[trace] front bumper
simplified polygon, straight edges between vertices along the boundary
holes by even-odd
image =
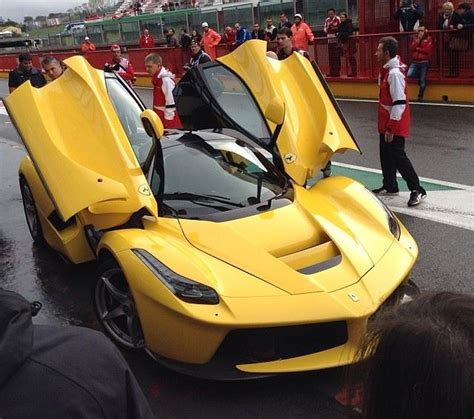
[[[213,306],[176,302],[176,298],[169,293],[160,296],[146,285],[150,282],[142,279],[139,284],[133,283],[132,288],[137,305],[148,349],[160,361],[170,367],[189,374],[219,378],[217,370],[222,369],[224,378],[242,378],[238,371],[250,377],[321,369],[345,365],[353,362],[360,341],[365,335],[368,320],[401,285],[407,283],[410,272],[416,260],[418,251],[416,244],[407,231],[401,225],[402,233],[399,241],[395,240],[380,261],[355,284],[330,293],[326,292],[267,297],[241,298],[222,298],[220,304]],[[262,344],[263,338],[258,334],[284,328],[296,330],[300,327],[301,333],[285,336],[279,332]],[[314,336],[321,341],[313,345],[313,353],[308,353],[308,348],[300,344],[308,337],[304,327],[311,329]],[[243,356],[241,352],[223,350],[239,346],[243,342],[258,349],[249,356]],[[128,256],[132,252],[120,252],[121,263],[129,264],[137,262]],[[302,349],[294,348],[281,352],[282,341],[287,346],[293,343]],[[245,337],[230,344],[228,338],[240,333]],[[279,341],[280,348],[272,348],[268,342],[272,340]]]

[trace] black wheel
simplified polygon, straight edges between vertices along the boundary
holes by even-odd
[[[94,304],[99,320],[106,331],[116,343],[129,349],[140,349],[145,347],[144,338],[135,304],[123,271],[115,260],[112,259],[105,262],[99,267],[97,280],[94,292]]]
[[[45,242],[40,222],[33,195],[27,181],[24,177],[20,177],[20,187],[25,215],[28,227],[33,240],[37,244],[44,244]]]

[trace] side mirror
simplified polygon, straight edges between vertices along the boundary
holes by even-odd
[[[151,137],[157,140],[163,136],[164,130],[163,123],[155,112],[149,109],[145,109],[140,115],[140,118],[147,134]]]
[[[280,97],[276,96],[272,98],[265,111],[265,117],[272,122],[278,125],[282,124],[284,120],[285,106],[283,102]]]
[[[161,120],[155,112],[149,109],[145,109],[140,115],[140,118],[142,122],[144,128],[146,132],[152,139],[152,145],[150,149],[146,159],[142,165],[142,169],[145,174],[147,174],[152,163],[155,153],[157,145],[158,140],[163,136],[164,130],[163,124]]]

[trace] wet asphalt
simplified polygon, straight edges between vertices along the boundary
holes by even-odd
[[[123,351],[124,355],[135,373],[157,417],[176,418],[306,418],[342,418],[341,407],[332,399],[341,382],[341,370],[335,370],[278,376],[269,379],[239,382],[211,382],[184,376],[165,369],[155,363],[146,354]],[[44,307],[34,321],[39,324],[76,325],[100,329],[92,309],[92,290],[96,265],[92,263],[81,266],[68,265],[52,250],[34,245],[29,234],[23,212],[17,174],[18,162],[25,153],[7,116],[0,115],[0,286],[20,293],[28,299],[41,301]],[[474,185],[474,172],[472,165],[474,154],[474,108],[416,106],[412,106],[413,134],[407,146],[408,152],[420,176],[470,185]],[[416,239],[420,249],[420,256],[411,277],[425,291],[451,290],[461,292],[474,292],[472,253],[474,242],[474,232],[410,216],[398,215],[402,221]],[[375,103],[339,102],[363,151],[363,156],[352,153],[338,157],[338,161],[366,167],[379,168],[375,115],[376,107]],[[137,90],[146,103],[150,104],[151,90]],[[0,79],[0,97],[7,95],[6,81]]]

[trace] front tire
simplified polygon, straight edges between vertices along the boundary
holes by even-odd
[[[28,227],[29,230],[34,242],[39,245],[43,245],[45,242],[39,217],[34,199],[30,188],[28,183],[22,175],[19,182],[20,184],[20,189],[22,197],[23,206]]]
[[[93,297],[95,309],[99,320],[104,329],[114,342],[128,349],[143,349],[145,345],[143,334],[135,303],[123,271],[119,265],[113,258],[103,263],[99,268]]]

